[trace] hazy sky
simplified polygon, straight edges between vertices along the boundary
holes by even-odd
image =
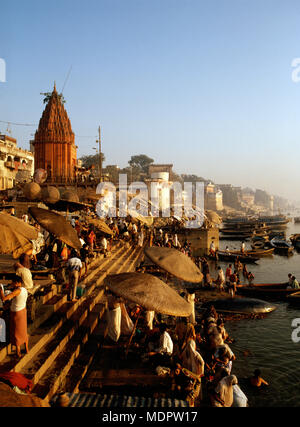
[[[123,168],[133,154],[146,154],[159,163],[173,163],[176,173],[192,173],[211,179],[215,182],[260,188],[291,199],[300,199],[300,83],[292,80],[292,61],[300,56],[300,0],[104,0],[12,1],[1,4],[0,58],[6,61],[6,83],[0,83],[0,120],[38,125],[44,106],[40,92],[52,91],[54,80],[60,92],[71,67],[71,72],[63,93],[67,101],[65,105],[76,137],[78,155],[93,154],[98,125],[102,130],[102,142],[107,164],[117,164]],[[17,137],[20,147],[27,148],[37,127],[12,126],[12,136]],[[7,125],[0,122],[0,131],[5,132]]]

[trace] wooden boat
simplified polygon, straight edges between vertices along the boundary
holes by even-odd
[[[274,216],[260,217],[260,221],[266,223],[264,224],[274,226],[277,225],[287,225],[289,221],[290,220],[283,215],[277,215],[279,216]]]
[[[287,283],[273,283],[269,284],[254,284],[250,286],[241,285],[237,285],[237,293],[243,295],[247,297],[258,297],[263,299],[265,298],[280,299],[286,299],[288,295],[295,293],[295,289],[287,289]]]
[[[240,256],[247,255],[248,257],[248,255],[256,257],[268,256],[273,255],[273,253],[275,250],[275,248],[271,248],[269,249],[262,249],[246,250],[244,253],[244,254],[240,251],[231,251],[230,253],[236,254]]]
[[[294,217],[294,223],[300,223],[300,217]]]
[[[270,242],[271,247],[275,248],[275,252],[279,254],[281,254],[288,255],[293,253],[293,251],[294,247],[288,242],[286,240],[274,237]]]
[[[234,298],[226,298],[218,299],[211,301],[204,302],[200,308],[207,308],[213,305],[217,312],[226,313],[254,314],[259,313],[268,313],[276,309],[275,305],[259,299],[247,298],[236,297]]]
[[[213,257],[214,256],[209,256],[210,259],[217,259],[225,261],[236,261],[236,259],[243,263],[254,263],[260,259],[251,255],[240,255],[230,252],[221,251],[217,251],[217,258]]]
[[[219,238],[220,240],[237,241],[248,241],[249,239],[249,237],[245,237],[245,235],[228,235],[223,236],[220,236]]]
[[[223,219],[223,224],[225,225],[229,224],[233,226],[236,224],[241,226],[252,225],[264,224],[264,225],[273,227],[274,226],[286,226],[289,221],[289,219],[283,215],[278,215],[276,216],[270,216],[251,218],[248,217],[230,218]]]
[[[252,235],[252,231],[245,231],[237,229],[220,229],[220,231],[222,234],[231,235],[237,235],[246,236],[250,237]]]
[[[263,250],[265,248],[266,242],[265,240],[258,240],[256,241],[255,241],[251,243],[251,248],[252,246],[253,251],[259,250]]]
[[[299,291],[292,293],[287,296],[287,299],[289,303],[294,304],[300,305],[300,291]]]
[[[290,236],[290,240],[295,248],[298,250],[300,250],[300,234],[294,234]]]

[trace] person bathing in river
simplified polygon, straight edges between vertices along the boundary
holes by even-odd
[[[249,275],[246,264],[244,264],[243,267],[243,276],[246,278],[248,278],[248,273]]]
[[[245,242],[243,241],[241,245],[241,253],[244,254],[245,252]]]
[[[226,288],[229,289],[230,287],[230,277],[232,274],[232,264],[229,264],[226,270],[225,275],[225,280]]]
[[[215,246],[213,240],[210,245],[210,255],[215,258],[216,256],[216,251]]]
[[[254,278],[254,276],[252,272],[249,272],[248,275],[247,279],[248,279],[249,286],[252,286]]]
[[[229,278],[229,293],[231,296],[231,298],[234,298],[236,290],[237,280],[236,270],[235,272],[231,274]]]
[[[215,284],[216,284],[219,291],[219,292],[224,291],[225,278],[224,273],[221,267],[219,265],[217,269],[218,271],[218,275],[216,281],[215,279]]]
[[[257,388],[262,386],[263,385],[269,386],[267,385],[269,385],[267,381],[266,381],[261,377],[261,373],[260,369],[256,369],[253,374],[253,376],[249,378],[250,383],[253,387],[257,387]]]

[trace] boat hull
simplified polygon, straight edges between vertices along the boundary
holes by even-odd
[[[237,286],[237,293],[241,295],[249,297],[266,298],[274,300],[284,300],[291,294],[295,293],[295,289],[287,289],[287,284],[263,284],[261,285],[257,284],[253,286],[245,286],[241,285]]]
[[[300,291],[296,292],[295,292],[287,296],[287,299],[290,304],[300,305]]]
[[[218,261],[219,260],[224,261],[232,261],[234,262],[237,258],[240,262],[245,263],[254,263],[258,261],[259,259],[258,257],[248,256],[243,256],[232,253],[227,253],[218,251],[217,256]],[[217,258],[212,257],[209,258],[214,259],[215,259]]]
[[[231,313],[244,314],[252,314],[267,313],[271,312],[276,309],[276,306],[268,302],[258,299],[250,298],[246,298],[234,297],[236,298],[219,299],[212,301],[207,302],[203,304],[201,308],[205,308],[209,307],[213,305],[217,312]]]

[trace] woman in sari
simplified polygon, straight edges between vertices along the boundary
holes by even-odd
[[[27,302],[28,293],[25,287],[22,286],[23,284],[22,278],[14,274],[11,285],[12,289],[11,293],[5,296],[2,288],[0,288],[0,297],[3,302],[11,301],[10,310],[10,341],[12,345],[16,346],[17,352],[17,356],[21,358],[21,345],[25,344],[25,350],[28,354],[28,350],[27,317],[26,300]]]

